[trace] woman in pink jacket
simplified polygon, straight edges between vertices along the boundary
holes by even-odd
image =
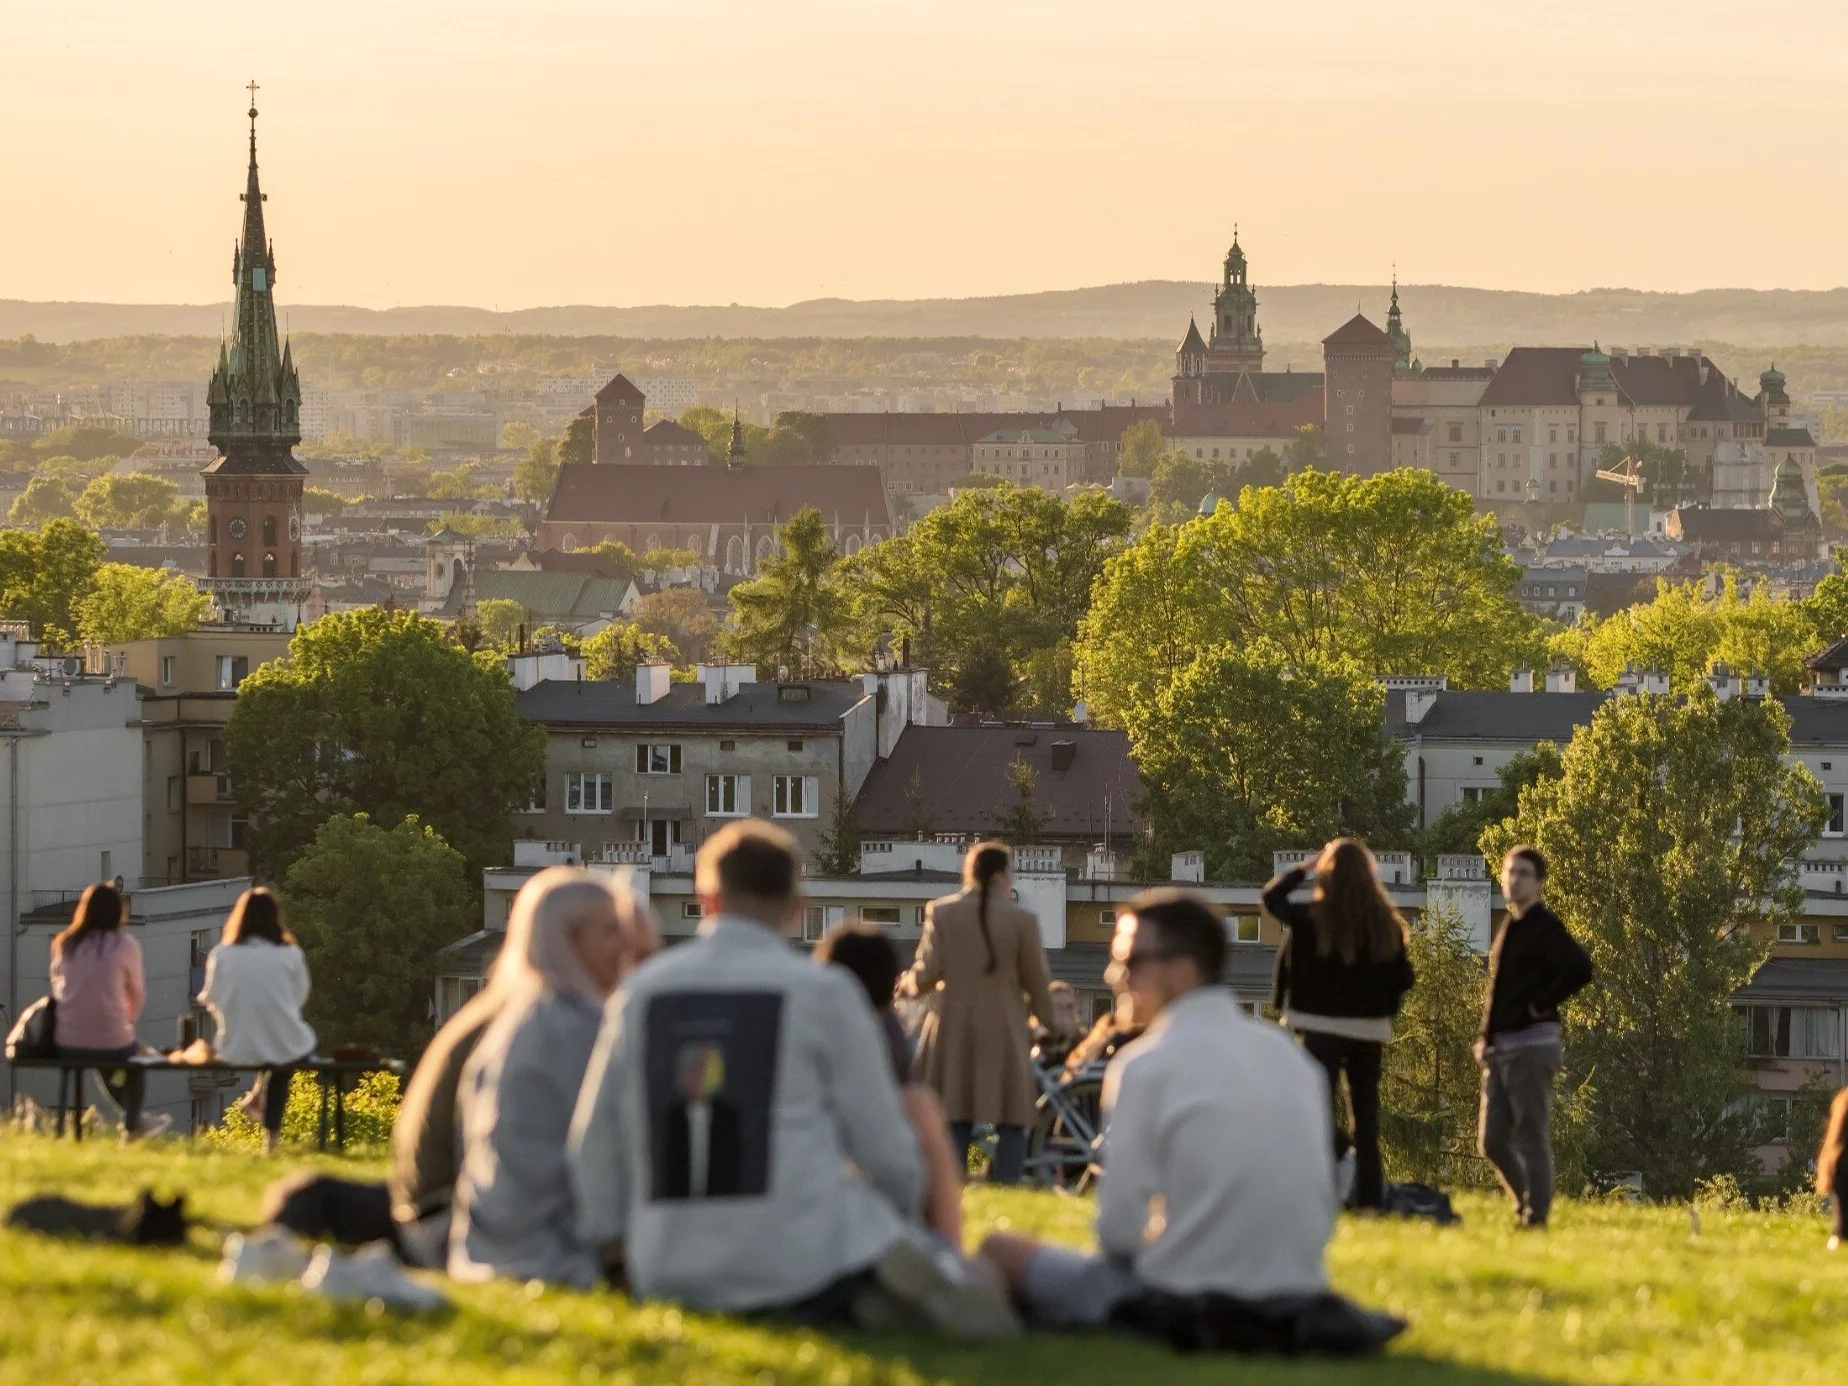
[[[85,889],[69,926],[51,941],[50,992],[56,1003],[54,1038],[60,1057],[96,1060],[105,1092],[105,1105],[118,1109],[125,1140],[163,1132],[172,1122],[166,1115],[147,1117],[142,1112],[145,1074],[125,1061],[139,1049],[135,1026],[146,996],[140,945],[122,929],[127,917],[127,901],[113,886],[98,883]],[[101,1067],[105,1061],[117,1061],[118,1067]]]

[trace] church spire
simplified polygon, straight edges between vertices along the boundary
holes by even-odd
[[[1411,339],[1404,328],[1397,290],[1396,263],[1393,270],[1390,303],[1385,330],[1395,346],[1395,372],[1403,374],[1412,370]]]

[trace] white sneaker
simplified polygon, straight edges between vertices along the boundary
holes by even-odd
[[[217,1276],[223,1283],[281,1283],[300,1279],[310,1263],[309,1247],[287,1229],[271,1225],[248,1234],[233,1232],[225,1238],[223,1258]]]
[[[872,1269],[878,1285],[922,1314],[935,1328],[954,1337],[972,1339],[992,1339],[1012,1336],[1021,1332],[1021,1324],[1004,1291],[978,1262],[971,1262],[921,1228],[907,1227]]]
[[[417,1310],[433,1310],[448,1306],[445,1294],[408,1276],[385,1241],[376,1241],[345,1255],[326,1245],[317,1248],[301,1280],[304,1288],[338,1300],[379,1301],[388,1306]]]

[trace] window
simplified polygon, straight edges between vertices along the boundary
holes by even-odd
[[[162,686],[169,687],[173,686],[176,676],[176,665],[177,661],[175,656],[167,655],[160,658],[160,682]]]
[[[1242,945],[1257,944],[1260,940],[1260,919],[1254,915],[1246,915],[1228,917],[1227,922],[1229,940],[1233,943]]]
[[[840,906],[809,905],[805,908],[802,941],[809,942],[818,942],[829,928],[842,922],[844,915],[844,908]]]
[[[467,977],[443,977],[438,980],[438,1022],[445,1020],[454,1015],[469,1000],[481,991],[483,984],[482,979]]]
[[[1113,908],[1107,908],[1100,911],[1099,920],[1101,926],[1113,929],[1117,921],[1117,911]]]
[[[1461,794],[1462,802],[1473,804],[1481,803],[1485,791],[1484,787],[1476,786],[1462,787]]]
[[[1779,924],[1777,931],[1777,941],[1782,944],[1813,945],[1820,943],[1820,925],[1801,922]]]
[[[1454,444],[1462,442],[1463,429],[1461,423],[1450,423],[1447,427],[1447,441]]]
[[[543,772],[528,791],[527,800],[522,812],[530,814],[544,813],[546,809],[546,786]]]
[[[1482,766],[1484,763],[1484,758],[1481,756],[1474,756],[1472,759],[1472,764],[1476,766]]]
[[[276,542],[277,528],[274,516],[266,516],[262,523],[262,543],[266,546],[274,546]]]
[[[657,857],[667,857],[673,848],[682,845],[681,823],[677,820],[649,818],[635,823],[634,841],[648,847],[650,854]]]
[[[800,740],[790,740],[786,742],[786,751],[793,753],[799,753],[803,751],[804,747],[804,742]]]
[[[660,775],[681,773],[681,747],[677,744],[637,744],[636,749],[636,770],[638,774]]]
[[[1823,1059],[1840,1057],[1838,1014],[1834,1008],[1754,1005],[1734,1008],[1742,1019],[1747,1056],[1760,1058]]]
[[[730,774],[708,774],[706,778],[706,816],[718,817],[748,816],[750,809],[750,776]]]
[[[774,776],[773,780],[772,817],[818,817],[818,778],[811,776]]]
[[[217,686],[220,691],[235,691],[248,673],[248,658],[244,656],[221,656],[216,657]]]
[[[863,921],[884,926],[898,927],[902,919],[901,906],[866,906],[861,909],[860,914]]]
[[[1825,795],[1829,816],[1823,829],[1823,837],[1840,837],[1844,835],[1844,811],[1846,799],[1843,793],[1829,793]]]
[[[686,901],[681,904],[680,917],[685,920],[698,920],[701,916],[701,909],[697,901]]]
[[[1558,429],[1557,425],[1550,425],[1548,428],[1548,443],[1558,443]]]
[[[611,775],[605,772],[573,772],[565,774],[565,812],[574,814],[607,813],[613,809],[613,785]]]
[[[1600,444],[1607,442],[1607,425],[1603,422],[1597,422],[1594,426],[1594,441]]]
[[[1833,938],[1835,942],[1848,942],[1848,924],[1837,923],[1833,927]]]

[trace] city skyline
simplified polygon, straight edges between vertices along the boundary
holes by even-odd
[[[1828,53],[1848,32],[1848,16],[1786,1],[1739,15],[1718,5],[1562,8],[1544,31],[1446,0],[1381,15],[1354,0],[1329,0],[1250,20],[1187,2],[1121,10],[1096,4],[855,8],[829,0],[769,14],[725,0],[679,7],[551,1],[510,16],[484,4],[363,8],[342,0],[306,15],[199,6],[177,21],[111,2],[74,16],[38,5],[8,19],[18,63],[0,99],[0,122],[37,133],[0,153],[0,171],[36,211],[0,224],[0,298],[205,303],[227,299],[224,259],[199,252],[224,238],[242,158],[244,83],[261,83],[264,172],[287,299],[298,304],[631,305],[980,296],[1152,279],[1194,280],[1222,254],[1235,221],[1261,253],[1257,285],[1385,280],[1537,290],[1834,287],[1845,279],[1829,229],[1848,207],[1822,170],[1847,102],[1829,88]],[[1725,119],[1727,93],[1749,93],[1752,121]]]

